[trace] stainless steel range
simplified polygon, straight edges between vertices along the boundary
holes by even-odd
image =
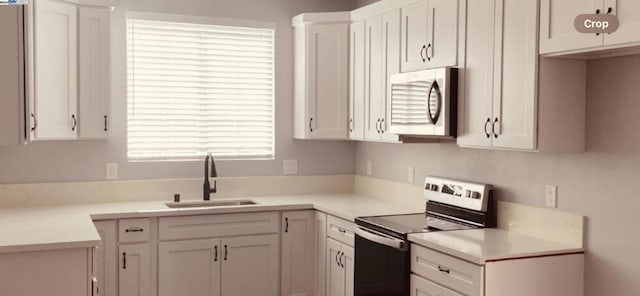
[[[434,177],[426,177],[424,187],[424,196],[427,200],[425,212],[412,214],[360,217],[356,218],[355,267],[354,296],[408,296],[410,292],[410,258],[407,235],[413,233],[421,233],[435,231],[448,231],[490,227],[495,227],[495,212],[491,195],[492,185],[446,179]]]

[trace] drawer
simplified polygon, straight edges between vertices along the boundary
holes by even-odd
[[[483,280],[483,267],[456,258],[427,248],[412,244],[411,247],[411,268],[412,272],[437,284],[444,286],[468,296],[479,296],[482,294]]]
[[[354,230],[355,224],[346,220],[342,219],[332,216],[327,216],[327,235],[332,238],[352,247],[354,246],[355,238]]]
[[[139,219],[123,219],[119,220],[119,242],[123,243],[130,242],[144,242],[149,241],[150,237],[150,219],[146,218],[141,218]]]
[[[260,212],[256,213],[228,214],[211,215],[189,216],[159,218],[159,240],[166,240],[205,238],[227,236],[277,233],[279,230],[279,213],[271,212]]]

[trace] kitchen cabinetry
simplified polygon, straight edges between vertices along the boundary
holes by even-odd
[[[116,221],[110,220],[112,221],[101,221],[93,222],[101,238],[101,241],[94,253],[95,264],[94,269],[95,277],[97,278],[98,288],[98,295],[109,296],[117,296],[117,290],[117,232]]]
[[[365,38],[365,33],[364,20],[352,22],[350,28],[350,74],[349,111],[349,121],[348,119],[349,138],[353,140],[362,140],[364,137],[365,115]]]
[[[152,276],[151,267],[151,251],[149,243],[140,243],[142,244],[122,245],[119,246],[119,296],[148,296],[152,295],[151,290],[151,280]]]
[[[540,22],[540,53],[552,55],[569,54],[603,50],[640,45],[640,37],[637,33],[640,28],[640,2],[631,0],[591,0],[587,1],[573,0],[542,0],[540,3],[541,7]],[[581,14],[604,14],[606,13],[616,15],[619,21],[619,28],[612,33],[602,34],[592,34],[580,33],[575,30],[573,22],[575,17]]]
[[[349,28],[350,16],[349,12],[334,13],[301,14],[293,19],[294,33],[294,129],[294,138],[301,139],[348,139],[349,63]]]
[[[326,257],[327,235],[327,214],[317,211],[315,214],[315,218],[316,222],[315,229],[316,244],[315,249],[315,266],[316,264],[315,273],[315,287],[316,295],[321,296],[326,296]]]
[[[283,228],[281,238],[281,245],[282,255],[281,262],[282,266],[281,295],[288,295],[309,296],[314,295],[315,285],[317,242],[317,238],[316,215],[315,211],[297,211],[293,212],[283,212],[281,224]]]
[[[521,295],[525,296],[546,295],[579,296],[583,294],[583,276],[584,254],[573,254],[542,257],[494,261],[488,262],[483,265],[478,265],[414,244],[411,247],[411,295],[455,296],[500,296]]]
[[[159,260],[158,287],[158,296],[190,295],[195,296],[217,296],[221,294],[220,285],[220,280],[222,255],[222,251],[220,239],[204,239],[202,240],[181,241],[173,242],[163,242],[159,243],[158,259]]]
[[[339,242],[331,238],[327,238],[327,261],[326,265],[327,271],[327,291],[330,296],[350,296],[354,295],[354,248]]]
[[[382,96],[379,103],[380,105],[379,115],[380,119],[380,137],[381,141],[398,142],[400,138],[395,134],[389,133],[391,114],[391,94],[390,81],[391,75],[396,74],[400,72],[400,45],[401,27],[400,23],[401,17],[401,13],[400,9],[394,9],[382,15],[382,55],[383,61],[382,69],[383,73],[382,90]]]
[[[453,66],[457,64],[458,15],[458,0],[422,0],[402,7],[401,37],[402,55],[401,71],[406,72],[438,67]]]
[[[30,71],[29,104],[31,116],[31,140],[58,140],[84,138],[100,138],[108,136],[108,122],[110,102],[110,7],[86,7],[82,3],[47,0],[41,0],[29,6],[30,18],[29,40]]]
[[[15,6],[3,6],[0,10],[0,35],[4,39],[0,44],[0,75],[0,89],[2,89],[0,96],[0,146],[21,144],[25,139],[23,103],[25,91],[24,90],[24,76],[23,19],[23,7]]]
[[[382,48],[382,16],[379,15],[368,18],[365,22],[365,115],[365,139],[379,139],[381,131],[380,125],[381,121],[380,113],[381,103],[384,97],[382,85],[384,80],[384,75],[382,67],[383,63]]]
[[[536,151],[584,151],[584,130],[586,67],[582,61],[544,59],[538,66],[537,37],[537,3],[532,1],[489,0],[467,2],[465,26],[464,66],[460,86],[462,95],[460,99],[458,145],[469,147],[483,147]],[[569,124],[558,121],[563,118],[570,118]],[[558,80],[549,80],[552,75]]]
[[[243,237],[223,238],[222,243],[224,250],[221,277],[221,295],[225,296],[230,295],[269,295],[274,296],[278,295],[279,246],[278,241],[278,235],[270,235]],[[247,284],[247,279],[250,279],[251,284]]]

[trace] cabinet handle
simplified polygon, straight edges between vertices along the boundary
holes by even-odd
[[[130,227],[125,230],[125,232],[129,233],[130,232],[143,232],[144,230],[143,228],[139,227]]]
[[[353,118],[349,119],[348,128],[350,133],[351,132],[352,134],[353,130]]]
[[[341,227],[340,228],[339,226],[338,231],[342,233],[346,233],[346,229],[345,229]]]
[[[340,266],[340,262],[338,261],[338,257],[340,254],[340,252],[337,252],[335,258],[335,262],[336,260],[337,266],[341,267]]]
[[[600,9],[596,9],[596,13],[595,11],[596,14],[600,14]],[[596,33],[596,36],[599,36],[600,34],[601,33]]]
[[[438,271],[449,274],[450,272],[451,271],[447,268],[441,267],[443,266],[438,266]]]
[[[108,116],[106,115],[104,115],[104,131],[107,132],[108,130]]]
[[[501,131],[496,132],[496,124],[499,124],[498,119],[499,118],[495,118],[495,120],[492,125],[492,133],[497,140],[498,137],[498,133]]]
[[[380,126],[381,121],[379,118],[376,123],[376,128],[379,135],[381,132],[381,126],[380,128],[381,124]]]
[[[488,117],[486,123],[485,121],[484,130],[487,138],[490,138],[490,134],[487,129],[488,125],[491,121],[490,117],[489,119]]]
[[[285,218],[285,233],[288,233],[289,226],[289,222],[288,218]]]
[[[36,130],[34,129],[36,129],[38,124],[37,125],[37,120],[34,114],[35,113],[31,113],[31,117],[33,118],[33,125],[31,129],[32,132]]]
[[[228,255],[228,247],[226,244],[224,247],[224,260],[227,261]]]
[[[310,132],[313,132],[312,124],[313,120],[313,118],[310,118],[309,123],[309,128]]]
[[[382,134],[384,134],[385,130],[384,124],[385,120],[386,119],[382,118],[380,124],[380,129]]]
[[[426,62],[425,54],[426,50],[427,49],[425,45],[424,44],[420,51],[420,56],[423,62]]]
[[[76,131],[75,130],[77,126],[77,120],[75,114],[73,114],[72,117],[73,122],[72,131]]]
[[[432,57],[432,54],[430,57],[429,53],[429,49],[433,50],[432,45],[430,42],[426,48],[425,53],[425,54],[427,58],[428,61],[430,61]]]
[[[214,247],[214,261],[217,262],[218,260],[218,247],[216,244]]]
[[[344,264],[343,260],[344,256],[344,252],[341,252],[339,262],[340,260],[340,265],[343,269],[345,267]]]
[[[123,254],[123,264],[122,268],[125,269],[126,269],[126,262],[127,264],[126,256],[126,252],[121,253]]]

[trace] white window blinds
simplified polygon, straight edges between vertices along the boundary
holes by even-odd
[[[172,160],[195,159],[210,152],[217,158],[237,159],[248,158],[273,158],[274,152],[274,30],[270,29],[128,18],[127,23],[128,126],[128,158],[135,160]]]

